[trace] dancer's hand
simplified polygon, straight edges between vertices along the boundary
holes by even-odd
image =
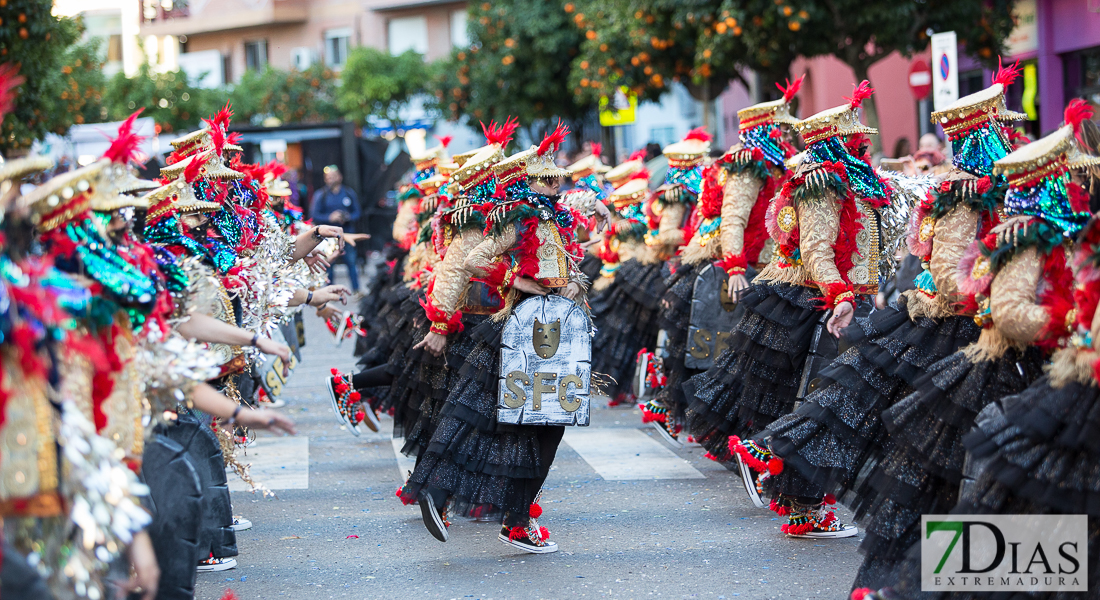
[[[336,308],[325,305],[317,309],[317,316],[327,321],[329,321],[335,318],[339,318],[342,314],[342,312]]]
[[[435,332],[429,332],[424,339],[414,346],[413,349],[425,348],[430,354],[437,357],[443,354],[446,344],[446,336]]]
[[[314,291],[311,306],[322,306],[331,301],[339,301],[346,306],[347,302],[347,297],[351,295],[350,289],[341,285],[329,285]]]
[[[342,227],[327,225],[321,225],[316,227],[317,235],[323,238],[336,239],[340,250],[343,250],[344,246],[344,233]]]
[[[283,376],[289,375],[289,366],[291,359],[291,349],[287,345],[276,342],[270,338],[260,337],[257,342],[256,347],[264,354],[277,356],[282,359],[283,369]]]
[[[330,266],[330,264],[323,253],[315,250],[312,251],[303,259],[311,272],[320,274],[325,272]]]
[[[595,204],[595,212],[596,226],[595,230],[597,233],[603,231],[603,229],[609,226],[611,221],[611,213],[604,203],[597,200]]]
[[[549,289],[530,277],[517,277],[511,286],[523,292],[535,295],[544,296],[549,292]]]
[[[293,421],[287,417],[275,411],[267,409],[254,409],[242,408],[237,417],[237,423],[248,428],[267,430],[271,431],[280,430],[293,435],[297,433],[295,425]]]
[[[827,324],[827,329],[834,337],[839,338],[843,329],[847,327],[851,322],[854,316],[854,306],[849,302],[840,302],[835,309]]]
[[[357,245],[357,242],[366,240],[371,238],[371,234],[361,233],[347,233],[343,235],[343,240],[347,243],[354,247]]]
[[[156,597],[160,575],[160,571],[151,540],[146,531],[140,531],[134,535],[129,548],[129,558],[134,573],[131,578],[120,586],[124,597],[141,589],[141,600],[152,600]]]
[[[576,299],[583,291],[582,287],[577,282],[570,282],[560,293],[561,296],[571,301]]]
[[[729,276],[728,287],[728,292],[730,297],[735,300],[738,298],[741,292],[749,288],[749,283],[744,274],[734,274]]]

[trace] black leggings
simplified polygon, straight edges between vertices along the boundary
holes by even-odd
[[[380,365],[375,367],[361,371],[352,376],[352,384],[355,389],[360,390],[375,387],[379,387],[392,385],[394,378],[392,374],[387,371],[387,365]]]

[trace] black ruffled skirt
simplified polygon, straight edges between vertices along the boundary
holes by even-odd
[[[399,307],[403,298],[399,287],[404,287],[403,277],[405,257],[408,253],[394,246],[387,249],[386,262],[379,266],[366,285],[367,292],[361,299],[357,313],[363,317],[363,323],[367,331],[366,336],[356,338],[354,353],[355,357],[362,357],[372,349],[380,346],[384,336],[389,330],[388,318],[392,315],[392,311]],[[375,366],[381,361],[376,356],[370,366]]]
[[[476,516],[488,508],[505,512],[505,524],[512,526],[528,524],[530,507],[547,476],[565,427],[508,425],[497,422],[497,392],[501,339],[504,323],[487,319],[473,329],[467,338],[453,348],[448,360],[455,366],[449,394],[439,413],[438,423],[413,473],[399,494],[406,503],[415,502],[421,491],[444,492],[453,502],[453,515]]]
[[[796,411],[780,418],[757,437],[769,437],[770,448],[785,464],[784,472],[767,480],[767,485],[773,493],[808,496],[828,492],[840,497],[852,490],[861,471],[881,458],[886,436],[880,416],[882,411],[914,392],[914,385],[931,365],[978,339],[980,329],[970,317],[959,316],[943,319],[911,318],[903,304],[899,309],[888,308],[857,319],[844,332],[845,341],[851,346],[819,374],[821,381]]]
[[[1074,382],[1060,388],[1053,388],[1044,376],[1022,393],[1004,398],[988,406],[979,414],[975,428],[964,437],[972,461],[981,465],[975,482],[964,487],[958,506],[952,512],[960,514],[1088,514],[1088,590],[1100,589],[1100,535],[1100,473],[1096,466],[1100,461],[1100,391],[1095,384],[1087,385]],[[920,549],[917,543],[908,553],[896,591],[903,598],[934,598],[935,594],[920,594]],[[1032,595],[1003,593],[996,598],[1078,598],[1083,594],[1036,593]],[[952,598],[990,598],[990,594],[956,593]]]
[[[600,276],[600,271],[603,265],[602,260],[593,254],[589,253],[585,253],[584,257],[577,268],[587,277],[590,282],[596,281]]]
[[[702,268],[708,265],[710,261],[691,265],[680,265],[665,282],[666,291],[660,301],[658,321],[659,328],[667,333],[667,356],[662,360],[663,372],[667,379],[666,384],[656,395],[656,401],[669,410],[674,422],[683,423],[688,402],[682,387],[685,379],[699,372],[694,370],[689,372],[685,365],[685,355],[695,282]]]
[[[804,364],[809,350],[815,325],[820,317],[820,293],[816,288],[782,283],[756,283],[744,293],[739,301],[746,312],[733,331],[729,346],[717,359],[712,368],[689,379],[683,386],[686,397],[692,400],[687,410],[688,431],[715,457],[724,463],[733,459],[728,447],[728,437],[733,436],[745,437],[766,427],[774,420],[792,410]]]
[[[592,350],[592,371],[610,376],[615,381],[605,391],[613,400],[631,394],[631,377],[634,370],[638,352],[644,348],[654,349],[657,340],[659,303],[665,291],[664,282],[668,267],[663,263],[647,265],[635,259],[631,259],[620,266],[611,285],[601,293],[590,300],[592,318],[596,329]]]
[[[926,374],[914,383],[915,392],[882,413],[882,421],[890,431],[889,450],[857,492],[856,516],[866,528],[866,536],[861,546],[866,558],[857,577],[856,585],[875,588],[893,584],[897,576],[897,567],[907,549],[919,540],[920,514],[946,513],[956,505],[965,459],[963,437],[973,426],[979,411],[993,402],[1024,390],[1041,375],[1043,356],[1039,349],[1032,347],[1022,352],[1010,350],[996,360],[973,360],[961,350],[931,366]]]

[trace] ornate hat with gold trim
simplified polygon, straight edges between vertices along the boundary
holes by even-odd
[[[1028,118],[1025,114],[1010,111],[1006,106],[1004,93],[1006,88],[1020,75],[1017,63],[1007,67],[1001,66],[993,78],[991,86],[975,93],[960,98],[944,109],[931,113],[931,122],[940,124],[949,140],[953,139],[974,128],[991,121],[1019,121]]]
[[[548,180],[567,177],[571,175],[570,171],[557,166],[555,162],[556,153],[566,137],[570,133],[568,127],[559,122],[554,131],[547,133],[535,151],[535,155],[527,160],[527,175],[534,178]]]
[[[616,166],[608,171],[604,176],[614,187],[618,187],[630,179],[632,175],[641,170],[645,167],[645,150],[638,150],[630,156],[628,160]]]
[[[111,162],[107,159],[101,159],[87,166],[55,176],[25,195],[21,200],[21,205],[29,207],[31,214],[31,221],[43,232],[50,232],[91,209],[93,199],[99,192],[99,188],[103,181],[103,169]]]
[[[698,165],[709,152],[711,137],[702,127],[691,130],[681,141],[666,146],[662,152],[668,159],[670,167],[684,169],[692,168]]]
[[[803,138],[806,144],[812,144],[832,137],[853,135],[858,133],[877,134],[878,130],[863,125],[860,121],[859,110],[863,101],[871,96],[874,91],[866,80],[857,85],[848,104],[822,111],[795,124],[795,129]]]
[[[783,94],[782,99],[757,104],[738,110],[739,131],[743,133],[754,128],[774,124],[783,124],[794,125],[800,121],[790,114],[790,104],[800,88],[805,76],[797,78],[793,83],[788,80],[786,86],[776,84]]]
[[[503,157],[501,149],[494,144],[483,148],[480,152],[469,158],[462,165],[452,176],[455,182],[464,193],[469,192],[475,188],[492,180],[494,176],[493,166]]]
[[[1068,190],[1070,169],[1085,168],[1100,165],[1100,157],[1092,156],[1080,151],[1077,139],[1081,123],[1093,116],[1093,108],[1083,99],[1073,99],[1064,112],[1065,123],[1054,132],[1014,151],[994,163],[993,173],[1005,176],[1009,187],[1005,197],[1005,213],[1011,215],[1031,215],[1038,216],[1061,228],[1067,236],[1075,235],[1085,224],[1090,216],[1086,193],[1082,204],[1075,207],[1074,196]]]
[[[606,173],[610,171],[612,167],[603,164],[600,157],[602,153],[602,145],[593,141],[591,144],[591,154],[580,159],[567,167],[574,182],[595,173]]]
[[[217,203],[198,200],[191,186],[183,176],[144,195],[140,198],[149,208],[147,221],[155,221],[171,211],[181,215],[186,214],[205,212],[216,212],[222,207]]]
[[[415,171],[420,172],[431,170],[446,159],[446,150],[453,138],[449,136],[436,137],[440,143],[417,154],[410,154],[410,160],[413,162]],[[431,176],[433,173],[426,176]]]
[[[199,161],[202,165],[201,175],[211,179],[224,180],[235,180],[244,178],[243,174],[228,167],[225,163],[224,159],[211,149],[190,156],[170,165],[161,168],[161,175],[170,179],[174,179],[184,172],[192,162]]]
[[[518,181],[525,180],[527,176],[528,165],[530,161],[536,157],[537,148],[533,146],[528,149],[521,151],[501,160],[494,165],[493,168],[499,187],[506,188]]]
[[[648,184],[646,180],[638,178],[639,179],[631,179],[617,188],[610,194],[609,198],[617,209],[622,209],[646,199],[649,194]]]
[[[431,177],[427,178],[416,184],[423,194],[426,196],[437,192],[441,186],[445,184],[448,180],[448,176],[438,173]]]

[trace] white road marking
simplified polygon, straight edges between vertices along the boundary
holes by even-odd
[[[251,464],[250,474],[254,481],[272,490],[289,489],[309,489],[309,437],[300,435],[283,437],[258,437],[254,443],[247,448],[238,450],[237,459],[244,465]],[[249,491],[250,487],[229,469],[228,476],[228,484],[230,491]]]
[[[584,428],[569,427],[563,439],[605,480],[704,479],[704,475],[664,446],[638,429],[624,428]]]

